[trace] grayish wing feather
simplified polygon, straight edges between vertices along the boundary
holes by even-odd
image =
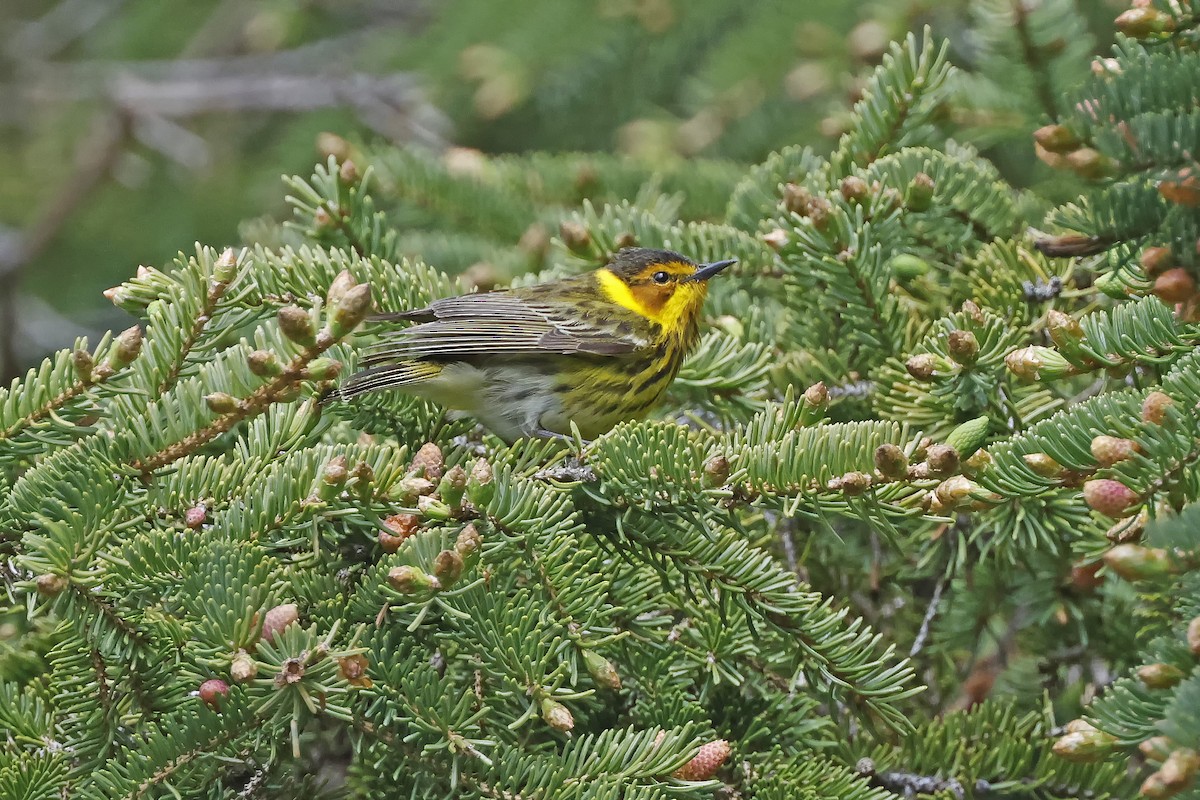
[[[474,355],[518,355],[586,353],[613,356],[631,353],[649,345],[649,338],[636,331],[625,333],[606,326],[597,326],[580,317],[574,305],[556,301],[522,297],[503,291],[455,297],[437,301],[422,309],[378,316],[377,319],[418,321],[418,325],[386,334],[384,340],[366,349],[363,364],[368,366],[401,361],[437,358],[462,358]]]

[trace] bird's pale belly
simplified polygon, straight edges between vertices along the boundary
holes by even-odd
[[[565,374],[563,362],[549,358],[539,361],[500,362],[490,365],[473,365],[459,362],[446,365],[437,376],[405,389],[454,411],[473,417],[508,443],[527,436],[570,435],[572,421],[585,439],[592,439],[608,431],[619,422],[644,416],[652,404],[641,402],[632,407],[622,396],[624,387],[610,383],[603,392],[590,392],[584,375]],[[565,373],[575,372],[567,365]]]

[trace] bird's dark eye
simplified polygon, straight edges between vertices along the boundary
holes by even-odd
[[[652,279],[655,283],[662,284],[666,284],[669,280],[670,277],[668,273],[664,271],[659,271],[653,274]]]

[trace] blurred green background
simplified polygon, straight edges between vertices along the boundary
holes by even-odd
[[[809,143],[824,152],[835,140],[863,79],[893,39],[927,24],[954,44],[954,61],[981,73],[955,110],[959,127],[1021,187],[1044,179],[1029,144],[1029,130],[1048,116],[1036,103],[1066,78],[1032,70],[999,78],[1027,85],[1027,108],[990,104],[985,62],[999,48],[1021,44],[982,41],[974,32],[979,15],[1038,5],[1037,0],[913,0],[906,2],[748,0],[291,0],[5,0],[0,11],[0,373],[6,380],[77,336],[127,323],[100,293],[130,275],[138,264],[159,265],[198,241],[213,245],[236,244],[240,221],[261,215],[286,216],[281,174],[310,173],[320,131],[333,131],[352,140],[440,150],[453,144],[493,152],[604,150],[661,167],[695,156],[753,163],[784,144]],[[1078,0],[1091,21],[1092,37],[1064,36],[1060,46],[1098,52],[1108,47],[1112,17],[1124,0]]]

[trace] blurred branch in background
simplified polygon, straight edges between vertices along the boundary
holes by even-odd
[[[228,53],[230,28],[244,25],[249,17],[248,4],[220,2],[184,46],[179,60],[101,60],[51,61],[97,31],[127,4],[122,0],[64,0],[37,20],[8,27],[13,32],[1,46],[13,68],[12,79],[0,83],[0,126],[25,127],[49,109],[79,105],[94,109],[91,122],[74,141],[75,162],[20,229],[0,227],[0,379],[15,377],[23,364],[71,336],[91,333],[78,323],[52,312],[45,303],[30,303],[20,295],[21,278],[110,177],[123,157],[140,145],[193,173],[207,170],[213,161],[208,140],[187,126],[198,117],[217,114],[265,115],[339,108],[350,111],[363,127],[393,142],[438,147],[448,126],[442,113],[424,99],[417,77],[400,71],[376,76],[354,69],[353,60],[367,27],[377,23],[402,24],[411,21],[416,4],[404,3],[385,9],[373,3],[357,7],[362,28],[291,49],[255,54]],[[220,51],[216,57],[200,58],[200,51]]]

